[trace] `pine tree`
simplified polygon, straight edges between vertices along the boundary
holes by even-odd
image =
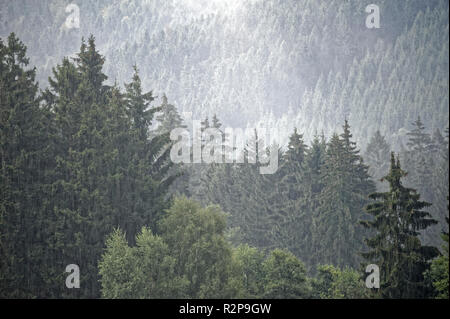
[[[187,126],[183,123],[183,119],[179,114],[175,106],[169,103],[165,93],[162,98],[162,103],[160,107],[160,111],[155,118],[158,122],[158,127],[153,134],[157,135],[161,135],[169,132],[173,129],[178,128],[187,128]]]
[[[210,164],[204,179],[202,180],[203,190],[203,194],[207,203],[219,204],[226,212],[230,213],[229,224],[234,232],[232,240],[247,243],[255,247],[270,247],[271,243],[271,235],[270,231],[273,226],[272,217],[270,213],[270,202],[274,200],[273,185],[270,181],[270,177],[260,174],[259,168],[261,164],[260,158],[265,156],[263,140],[259,138],[257,130],[254,130],[254,135],[248,140],[243,152],[243,156],[245,163],[224,164],[220,165]]]
[[[53,198],[48,204],[52,210],[51,221],[48,226],[51,236],[47,239],[53,262],[46,272],[49,281],[46,287],[52,287],[53,297],[99,297],[100,290],[96,268],[106,236],[116,227],[124,229],[131,243],[143,225],[155,226],[160,213],[167,205],[167,190],[174,178],[168,172],[171,164],[168,160],[169,152],[169,140],[167,134],[151,138],[150,129],[156,108],[148,109],[153,97],[150,91],[143,94],[137,67],[131,83],[125,85],[127,91],[123,95],[116,84],[112,87],[102,84],[106,77],[102,72],[103,58],[96,49],[94,39],[91,35],[87,45],[83,42],[74,64],[67,59],[53,70],[54,77],[49,80],[50,88],[43,93],[47,107],[54,112],[54,126],[51,145],[55,150],[55,169],[51,176],[52,194],[46,198]],[[63,288],[65,265],[75,263],[82,269],[80,289],[70,290]]]
[[[244,148],[244,158],[246,162],[238,165],[238,176],[240,176],[237,188],[240,193],[240,205],[242,205],[240,211],[235,212],[239,214],[235,220],[235,225],[239,226],[243,242],[255,247],[270,247],[270,239],[268,233],[271,227],[269,207],[268,203],[266,177],[260,173],[259,168],[262,161],[262,156],[265,156],[263,151],[265,147],[263,140],[259,136],[255,128],[254,133],[247,142]]]
[[[273,195],[267,195],[274,200],[270,204],[270,217],[274,229],[272,229],[274,246],[288,249],[293,253],[304,261],[308,261],[310,256],[311,251],[309,250],[312,237],[311,231],[312,223],[311,219],[312,215],[309,209],[307,198],[309,184],[307,184],[306,157],[308,149],[303,141],[303,137],[295,128],[293,134],[290,136],[287,150],[281,158],[281,166],[275,175],[268,178],[275,178],[274,184],[276,185]]]
[[[426,132],[425,127],[419,116],[418,119],[413,123],[414,127],[407,135],[409,138],[407,145],[408,149],[405,156],[406,158],[406,166],[407,170],[413,172],[413,173],[409,175],[408,181],[422,192],[422,196],[428,200],[432,199],[431,194],[429,194],[431,183],[431,169],[434,159],[430,155],[435,149],[433,142],[429,134]]]
[[[374,191],[374,185],[368,174],[368,168],[363,162],[355,143],[351,139],[350,128],[346,120],[343,127],[344,131],[340,136],[334,134],[328,144],[321,178],[323,182],[323,189],[319,196],[319,204],[317,210],[314,214],[314,229],[313,251],[315,251],[314,264],[332,264],[340,267],[349,266],[355,267],[359,261],[359,257],[352,252],[361,250],[363,246],[363,239],[366,234],[363,228],[358,224],[358,220],[362,217],[363,209],[367,202],[366,196]]]
[[[364,154],[364,158],[369,166],[369,172],[370,176],[372,176],[378,187],[382,187],[380,180],[383,176],[384,172],[388,170],[388,166],[390,154],[390,145],[386,141],[385,137],[381,135],[380,131],[378,129],[371,138]]]
[[[334,134],[328,143],[326,156],[324,166],[321,177],[324,183],[324,186],[320,195],[320,203],[314,218],[314,222],[316,226],[313,244],[315,255],[314,263],[341,265],[345,265],[349,261],[351,248],[348,245],[354,246],[357,242],[354,238],[354,226],[350,210],[346,203],[344,196],[346,188],[344,176],[345,171],[343,157],[344,146],[338,135]]]
[[[202,163],[194,163],[189,166],[189,188],[188,193],[197,200],[203,204],[207,204],[208,200],[205,194],[207,193],[205,182],[208,178],[207,174],[209,169],[210,169],[211,165],[204,163],[202,158]],[[210,124],[207,116],[200,124],[200,136],[197,136],[193,143],[197,143],[197,145],[200,145],[200,149],[202,153],[205,146],[208,141],[205,139],[204,134],[206,129],[210,128]],[[193,148],[191,152],[192,159],[193,157]]]
[[[57,236],[51,238],[52,249],[63,250],[55,254],[55,265],[51,268],[54,273],[53,285],[57,286],[54,290],[58,296],[73,297],[94,297],[99,295],[99,286],[96,271],[96,262],[100,255],[104,238],[112,229],[119,207],[114,207],[109,200],[112,186],[106,182],[115,169],[111,164],[111,154],[114,150],[109,147],[110,129],[107,124],[110,113],[108,109],[111,88],[103,84],[107,77],[101,70],[105,59],[96,50],[94,37],[90,36],[87,45],[83,40],[79,52],[74,59],[75,65],[65,60],[62,65],[54,70],[55,77],[49,81],[52,87],[45,94],[56,113],[55,122],[58,131],[63,132],[67,127],[67,132],[55,135],[59,158],[53,186],[59,196],[55,196],[54,206],[55,220],[52,228]],[[74,263],[84,270],[81,274],[80,289],[74,290],[64,289],[63,283],[65,265]]]
[[[425,132],[425,127],[421,120],[420,115],[414,123],[413,122],[414,129],[406,134],[409,136],[409,142],[408,140],[407,145],[411,151],[422,153],[431,149],[431,138],[429,134]]]
[[[430,292],[424,281],[424,273],[429,267],[429,261],[439,253],[435,247],[423,246],[418,237],[421,231],[436,223],[429,213],[423,210],[432,205],[420,199],[420,194],[413,189],[404,187],[401,180],[407,173],[401,169],[399,158],[395,159],[394,153],[392,153],[389,174],[383,178],[389,183],[389,191],[382,193],[373,193],[369,197],[376,202],[367,205],[366,210],[374,219],[361,221],[363,226],[376,231],[375,235],[365,241],[370,250],[361,254],[369,262],[379,266],[381,275],[379,294],[385,298],[426,298]]]
[[[407,145],[407,150],[403,153],[404,165],[409,174],[405,179],[405,183],[414,188],[420,193],[424,200],[438,205],[434,205],[429,209],[432,216],[439,221],[444,222],[445,208],[440,205],[441,202],[445,202],[445,196],[437,196],[441,188],[448,192],[448,183],[440,179],[438,188],[434,188],[433,181],[435,173],[440,167],[445,169],[445,162],[442,162],[441,152],[439,152],[439,146],[435,144],[433,140],[422,122],[420,116],[413,124],[413,129],[406,134],[409,138]],[[440,232],[439,227],[431,226],[420,235],[426,244],[437,246],[440,241]],[[440,144],[441,148],[444,145]],[[442,143],[443,141],[437,141]]]
[[[170,174],[170,169],[173,164],[170,160],[170,147],[169,132],[160,135],[152,136],[150,130],[155,112],[161,111],[161,107],[156,107],[150,108],[150,104],[154,99],[151,91],[143,93],[137,67],[135,66],[132,82],[125,84],[126,92],[125,94],[126,104],[131,123],[131,132],[133,139],[130,148],[132,146],[131,163],[137,185],[139,190],[133,194],[133,212],[139,220],[136,225],[146,225],[156,230],[156,224],[162,211],[168,207],[166,202],[168,189],[176,176]],[[125,228],[127,235],[132,236],[128,239],[133,242],[135,233]],[[133,230],[137,231],[134,225]]]
[[[132,124],[133,130],[135,132],[137,140],[145,142],[149,137],[149,130],[152,123],[153,117],[156,112],[161,110],[161,107],[153,108],[149,108],[150,103],[155,100],[152,91],[144,93],[142,91],[142,87],[138,69],[136,65],[132,66],[134,71],[131,83],[125,84],[126,93],[125,96],[127,103],[127,107]]]
[[[51,216],[48,206],[49,183],[48,179],[52,165],[52,154],[49,138],[51,131],[49,123],[51,116],[47,108],[40,108],[40,99],[37,93],[38,86],[35,81],[36,69],[27,69],[30,60],[26,57],[26,46],[11,32],[5,44],[0,38],[0,205],[0,298],[31,298],[41,294],[48,297],[46,270],[50,257],[46,248],[47,232]]]
[[[318,201],[318,196],[322,190],[323,184],[320,178],[324,163],[325,159],[326,151],[326,142],[323,134],[320,139],[316,134],[313,140],[312,144],[307,153],[306,162],[306,184],[308,185],[309,189],[307,193],[308,202],[310,203],[310,211],[313,212],[317,209]]]
[[[162,104],[159,106],[160,110],[155,118],[158,123],[157,129],[151,132],[154,136],[158,136],[170,134],[173,129],[180,128],[187,129],[187,127],[184,123],[175,106],[168,103],[168,99],[164,93],[162,99]],[[172,166],[169,171],[169,175],[177,176],[176,180],[174,180],[170,187],[169,192],[171,194],[176,194],[180,195],[183,194],[187,196],[190,195],[189,190],[190,169],[189,165],[179,163]]]

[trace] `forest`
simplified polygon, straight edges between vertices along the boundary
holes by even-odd
[[[365,1],[230,1],[228,7],[217,1],[87,1],[80,3],[80,28],[63,28],[68,1],[21,1],[0,4],[0,298],[36,298],[229,299],[236,298],[277,299],[449,299],[449,241],[448,1],[379,1],[384,32],[365,28]],[[193,131],[186,114],[201,121],[201,133],[200,149],[210,146],[208,129],[217,129],[224,141],[227,127],[255,127],[242,150],[243,163],[173,163],[171,132],[178,127]],[[259,158],[278,151],[278,168],[274,174],[261,174]],[[67,287],[68,264],[79,267],[79,288]],[[368,287],[368,265],[379,267],[379,286]],[[277,140],[265,141],[258,128],[263,124],[279,132]],[[231,151],[224,148],[223,159]]]

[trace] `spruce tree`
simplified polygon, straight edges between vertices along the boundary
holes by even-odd
[[[236,225],[239,225],[242,237],[245,243],[257,247],[266,247],[270,246],[270,237],[267,236],[272,226],[269,219],[270,214],[268,202],[266,176],[261,174],[259,170],[264,152],[265,146],[263,140],[259,137],[257,129],[247,142],[244,148],[244,155],[245,163],[238,165],[238,176],[240,176],[238,189],[240,193],[241,203],[242,206],[236,221]]]
[[[158,135],[154,135],[150,130],[155,112],[161,111],[161,107],[155,107],[151,108],[150,104],[154,99],[151,91],[143,93],[141,82],[137,67],[135,65],[132,81],[126,84],[125,100],[131,124],[132,144],[131,142],[132,153],[130,157],[135,180],[139,191],[133,193],[133,212],[139,220],[136,225],[141,225],[137,230],[133,225],[133,228],[136,232],[144,224],[156,230],[156,224],[162,211],[168,207],[168,203],[166,203],[168,190],[176,176],[170,174],[170,169],[173,164],[170,160],[170,145],[169,132]],[[134,240],[135,234],[127,230],[130,242]]]
[[[380,288],[378,294],[385,298],[426,298],[430,293],[430,289],[424,281],[424,272],[429,268],[431,259],[438,255],[437,248],[422,245],[419,236],[420,232],[437,222],[424,210],[432,204],[420,200],[420,195],[416,190],[402,186],[402,178],[406,177],[406,172],[401,169],[400,162],[392,153],[389,173],[383,179],[389,183],[389,191],[382,193],[374,193],[369,196],[374,202],[367,205],[365,210],[374,218],[360,222],[363,226],[376,232],[374,236],[365,240],[370,250],[361,254],[367,262],[378,265],[380,269]]]
[[[55,150],[54,167],[51,177],[51,195],[47,196],[52,213],[48,228],[51,235],[47,238],[48,248],[52,253],[53,262],[47,271],[49,280],[46,286],[58,297],[98,297],[100,292],[96,268],[106,236],[116,227],[124,229],[130,241],[135,240],[135,236],[144,224],[155,227],[160,212],[167,206],[167,190],[174,178],[168,171],[171,164],[168,160],[169,152],[169,140],[167,134],[151,138],[150,132],[153,116],[157,109],[148,107],[153,98],[151,92],[143,93],[136,67],[131,83],[125,85],[126,93],[122,93],[116,84],[112,87],[104,84],[106,77],[101,70],[105,59],[96,51],[94,39],[91,35],[87,45],[83,42],[73,63],[66,59],[54,69],[54,76],[49,80],[50,88],[44,92],[45,104],[53,113],[52,146]],[[82,269],[80,289],[66,289],[62,284],[66,278],[65,266],[74,262]]]
[[[180,128],[188,129],[184,123],[175,106],[168,103],[168,99],[164,93],[162,99],[162,103],[159,108],[161,110],[156,114],[155,118],[158,124],[157,128],[150,133],[155,137],[169,134],[173,129]],[[169,175],[177,176],[170,187],[169,192],[171,194],[179,194],[190,195],[189,190],[189,180],[192,167],[189,164],[179,163],[172,166],[169,171]]]
[[[409,173],[405,180],[408,186],[415,188],[421,195],[424,200],[434,204],[429,211],[436,220],[443,222],[446,212],[445,205],[443,208],[441,203],[445,201],[446,196],[448,193],[448,186],[447,177],[443,178],[442,173],[445,173],[445,167],[449,165],[445,158],[445,143],[442,138],[437,135],[433,140],[431,137],[420,117],[413,123],[413,129],[407,133],[408,138],[407,149],[402,155],[405,168]],[[440,242],[440,227],[432,226],[421,233],[421,238],[427,244],[438,246]],[[442,191],[446,194],[442,196]],[[436,141],[439,145],[435,144]]]
[[[48,234],[48,227],[51,222],[51,211],[48,206],[49,190],[49,179],[53,155],[49,139],[51,132],[49,108],[41,108],[37,91],[39,85],[35,82],[36,70],[28,68],[29,60],[26,56],[26,46],[11,32],[5,43],[0,38],[0,232],[0,298],[32,298],[38,295],[51,296],[46,283],[48,279],[46,269],[51,259],[46,243]]]
[[[381,135],[380,131],[378,129],[371,138],[364,154],[364,158],[369,166],[369,173],[377,184],[377,187],[382,187],[381,179],[384,173],[388,168],[389,159],[390,155],[390,145],[386,141],[385,137]]]
[[[165,94],[162,97],[162,103],[160,107],[160,111],[155,118],[158,123],[158,127],[153,134],[157,135],[161,135],[169,132],[173,129],[178,128],[187,128],[187,126],[183,123],[183,119],[179,114],[175,106],[168,103],[168,100]]]
[[[281,166],[276,174],[274,183],[274,195],[267,195],[274,200],[270,204],[270,214],[274,229],[272,229],[274,246],[288,249],[293,253],[304,261],[309,261],[311,251],[309,250],[312,239],[311,229],[312,224],[310,208],[307,200],[308,190],[306,163],[306,155],[308,150],[303,140],[303,136],[295,128],[293,134],[289,137],[289,141],[286,152],[281,157]]]
[[[101,253],[102,243],[106,235],[113,230],[114,217],[120,215],[117,211],[120,207],[113,206],[110,195],[114,186],[107,182],[116,169],[112,163],[114,149],[109,146],[111,132],[108,123],[111,89],[103,83],[107,78],[102,69],[104,58],[97,51],[94,37],[90,36],[87,44],[83,41],[73,64],[64,59],[63,64],[54,70],[54,78],[49,80],[50,86],[45,95],[49,104],[55,111],[55,125],[59,134],[55,134],[58,156],[53,188],[57,195],[53,203],[55,218],[52,228],[56,236],[52,236],[50,242],[55,252],[55,263],[51,268],[54,273],[53,285],[58,296],[71,297],[95,297],[99,295],[99,286],[96,271],[96,263]],[[65,266],[74,263],[84,270],[80,274],[80,289],[67,289],[61,284],[66,276],[64,272]]]
[[[350,128],[346,120],[343,127],[344,131],[341,135],[334,134],[328,144],[324,164],[321,173],[321,178],[323,182],[323,187],[319,197],[319,204],[317,210],[314,214],[314,229],[313,251],[315,251],[314,264],[332,264],[339,267],[350,266],[355,267],[359,262],[359,257],[354,252],[363,249],[363,239],[366,234],[364,230],[357,222],[364,215],[363,208],[367,202],[366,196],[374,191],[374,184],[368,174],[368,168],[363,162],[355,143],[352,139]]]

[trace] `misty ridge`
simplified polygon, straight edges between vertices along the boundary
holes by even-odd
[[[0,138],[1,171],[0,226],[0,298],[319,298],[448,298],[449,41],[448,0],[363,1],[321,0],[230,0],[62,1],[0,0]],[[367,27],[368,4],[379,9],[379,27]],[[226,143],[233,130],[247,132],[238,149]],[[380,278],[368,283],[366,266]],[[67,281],[68,268],[78,273],[74,282]],[[175,132],[184,132],[189,138],[181,145]],[[276,162],[274,171],[260,173]],[[242,161],[230,161],[231,154]]]
[[[443,1],[379,1],[381,29],[367,29],[366,22],[365,1],[286,1],[231,1],[83,1],[79,3],[80,27],[67,29],[65,24],[68,14],[64,10],[71,1],[4,1],[0,34],[5,38],[12,30],[28,45],[31,65],[37,66],[37,80],[45,87],[52,68],[65,56],[74,56],[82,37],[95,36],[98,49],[106,58],[104,69],[110,83],[131,77],[134,63],[139,67],[144,88],[151,90],[160,98],[164,92],[180,112],[192,112],[195,120],[218,114],[225,125],[237,127],[255,127],[259,122],[282,130],[280,144],[285,145],[294,127],[299,127],[309,142],[316,133],[331,136],[346,118],[354,129],[356,141],[364,147],[377,129],[389,137],[396,150],[406,143],[405,133],[419,115],[431,131],[446,129],[448,113],[448,34],[447,3]]]

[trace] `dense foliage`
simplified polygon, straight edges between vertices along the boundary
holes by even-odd
[[[93,37],[81,45],[80,51],[72,61],[65,59],[54,68],[49,87],[38,97],[33,70],[26,70],[25,46],[11,33],[6,44],[0,43],[1,63],[1,112],[2,116],[1,137],[1,185],[2,189],[1,206],[1,295],[5,297],[93,297],[99,294],[97,263],[103,249],[105,237],[117,226],[126,231],[130,239],[134,239],[137,231],[144,225],[153,226],[162,210],[168,205],[167,191],[173,177],[167,174],[172,162],[168,161],[168,146],[170,142],[166,134],[149,139],[149,127],[156,109],[148,107],[153,98],[151,93],[143,93],[137,71],[123,93],[117,86],[105,86],[106,75],[101,71],[104,59],[96,49]],[[66,265],[76,263],[83,271],[81,275],[82,289],[69,291],[63,285]]]

